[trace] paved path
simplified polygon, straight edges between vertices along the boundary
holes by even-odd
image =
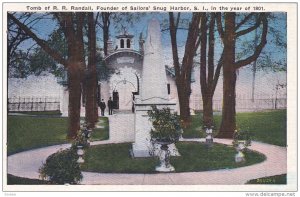
[[[287,172],[287,168],[286,147],[281,147],[258,142],[252,142],[250,149],[264,154],[267,158],[264,162],[250,166],[226,170],[220,170],[201,172],[169,173],[147,174],[127,174],[105,173],[99,173],[83,172],[83,177],[82,184],[116,185],[186,185],[194,185],[217,184],[229,185],[246,183],[248,180],[262,177],[283,174]],[[64,149],[70,147],[69,143],[62,145],[58,145],[27,151],[15,154],[8,157],[8,173],[17,176],[37,179],[39,177],[38,170],[47,157],[62,148]],[[214,141],[218,143],[231,144],[231,140],[223,139],[215,139]],[[113,141],[109,140],[94,142],[90,145],[94,145],[112,143]],[[203,141],[203,139],[195,139],[192,141]]]

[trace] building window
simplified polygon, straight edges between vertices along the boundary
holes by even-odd
[[[170,88],[170,84],[168,82],[167,86],[168,94],[169,96],[171,92],[169,91],[171,91]]]
[[[124,48],[124,40],[122,38],[120,41],[120,48]]]
[[[127,48],[130,48],[130,39],[127,39]]]

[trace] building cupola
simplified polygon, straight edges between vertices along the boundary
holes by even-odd
[[[134,48],[134,43],[133,38],[134,36],[128,33],[126,29],[127,28],[124,28],[122,34],[117,36],[116,37],[117,41],[116,39],[116,46],[115,50],[132,49]]]

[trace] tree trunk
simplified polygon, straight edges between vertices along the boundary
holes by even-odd
[[[201,97],[203,98],[203,122],[204,126],[209,127],[207,128],[211,128],[213,125],[213,98],[210,96],[205,96]]]
[[[223,103],[222,116],[222,120],[219,132],[220,133],[216,136],[219,138],[232,138],[233,136],[234,131],[236,128],[236,112],[235,108],[236,104],[235,99],[236,76],[236,70],[231,68],[232,69],[225,69],[226,65],[224,63],[223,74]]]
[[[236,78],[235,57],[235,13],[225,13],[225,21],[224,44],[224,53],[223,76],[223,103],[222,116],[222,120],[219,132],[217,136],[219,138],[232,138],[234,131],[236,128],[236,117],[235,104],[236,106],[235,97]]]
[[[68,131],[67,138],[69,139],[73,139],[77,136],[77,132],[80,128],[80,117],[81,97],[81,76],[80,69],[78,69],[78,62],[73,62],[69,64],[68,69],[68,79],[69,99],[69,104],[68,108],[69,116]]]
[[[89,13],[88,16],[88,49],[89,53],[88,58],[88,63],[86,75],[85,79],[86,101],[86,119],[89,128],[94,128],[96,121],[97,123],[98,117],[97,95],[97,83],[96,62],[96,41],[95,24],[93,16],[93,13]]]
[[[190,96],[190,92],[182,82],[179,82],[182,84],[178,84],[177,82],[177,88],[179,100],[180,114],[180,118],[182,122],[184,127],[186,127],[191,123],[190,108],[189,104]]]
[[[104,47],[104,51],[105,57],[108,53],[108,49],[107,45],[108,47],[107,43],[109,39],[109,32],[110,20],[109,22],[110,13],[108,12],[104,12],[102,13],[103,29],[103,40],[104,44],[103,49]]]

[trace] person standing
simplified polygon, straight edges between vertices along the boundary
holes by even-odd
[[[101,115],[104,116],[104,112],[105,112],[106,105],[104,101],[104,99],[102,99],[100,103]]]
[[[113,102],[111,98],[111,96],[108,101],[108,103],[109,115],[112,115],[113,109]]]

